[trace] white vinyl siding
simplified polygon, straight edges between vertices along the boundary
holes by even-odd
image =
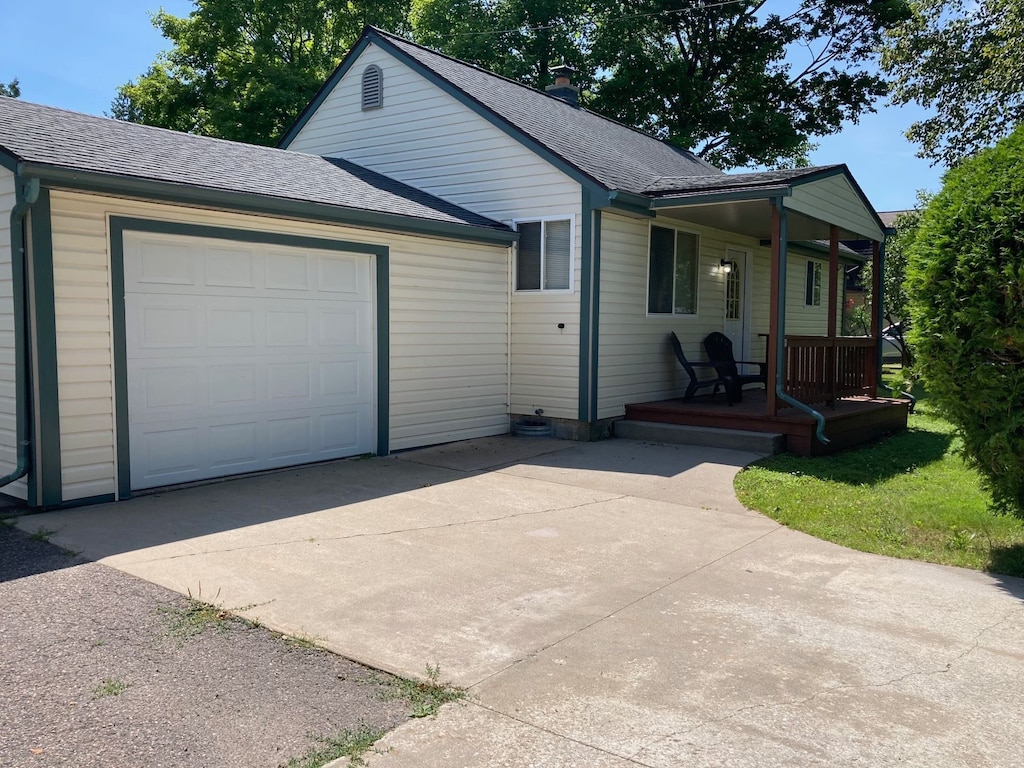
[[[849,233],[865,239],[882,241],[883,233],[867,207],[845,176],[835,175],[811,182],[794,186],[792,195],[783,199],[784,208],[804,214],[820,221],[834,224]]]
[[[826,336],[828,328],[828,309],[830,301],[829,274],[829,261],[797,254],[790,251],[787,260],[787,290],[786,335],[811,335]],[[807,289],[808,263],[819,263],[821,275],[820,303],[816,305],[806,303]],[[837,282],[841,297],[841,283],[843,271],[841,268]],[[837,331],[842,327],[837,324]]]
[[[17,462],[15,336],[12,279],[10,215],[15,203],[15,193],[14,174],[0,167],[0,475],[5,475],[13,471]],[[23,499],[27,498],[27,489],[24,478],[0,489],[4,493]]]
[[[70,192],[54,192],[51,196],[57,326],[60,427],[64,501],[116,492],[111,300],[107,221],[110,214],[386,245],[390,247],[391,401],[389,430],[392,450],[508,432],[506,376],[508,249],[305,222],[127,200]]]
[[[548,293],[514,293],[511,302],[511,411],[516,414],[533,414],[539,407],[546,416],[574,419],[578,417],[580,306],[581,189],[579,184],[454,98],[372,43],[359,57],[287,148],[291,150],[346,158],[489,217],[512,224],[514,220],[536,220],[557,215],[573,218],[572,291]],[[383,109],[361,111],[361,73],[371,63],[381,67],[388,95]],[[510,264],[506,286],[515,285]]]
[[[666,315],[649,315],[647,311],[648,247],[649,219],[632,218],[606,212],[602,215],[601,246],[601,300],[600,304],[598,418],[621,416],[624,412],[624,405],[681,396],[689,379],[676,361],[668,341],[669,332],[675,331],[689,359],[706,360],[701,344],[706,334],[723,328],[725,275],[717,268],[729,245],[750,250],[754,255],[754,282],[752,328],[752,346],[754,356],[763,355],[763,343],[756,334],[767,331],[767,312],[759,311],[758,302],[766,303],[767,286],[761,291],[757,281],[768,273],[767,253],[756,241],[720,231],[686,224],[684,229],[698,233],[700,242],[698,271],[698,316]],[[655,219],[657,226],[673,226],[672,219]]]

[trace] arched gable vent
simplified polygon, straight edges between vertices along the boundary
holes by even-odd
[[[381,68],[375,64],[371,64],[364,69],[362,76],[362,110],[368,110],[383,107],[383,76]]]

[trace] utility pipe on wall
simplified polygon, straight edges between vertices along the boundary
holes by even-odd
[[[38,178],[25,179],[18,172],[15,176],[15,187],[16,201],[10,215],[11,260],[15,347],[15,380],[17,461],[15,469],[7,475],[0,478],[0,488],[5,486],[28,474],[29,458],[29,409],[27,355],[26,280],[27,253],[24,223],[31,206],[38,200],[40,186]]]

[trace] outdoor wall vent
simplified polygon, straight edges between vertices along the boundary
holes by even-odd
[[[362,111],[380,108],[383,106],[383,76],[381,68],[375,64],[371,64],[364,69],[362,76]]]

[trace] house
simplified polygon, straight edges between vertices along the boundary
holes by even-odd
[[[762,421],[793,411],[823,434],[825,419],[812,406],[815,397],[874,396],[873,341],[836,339],[842,289],[840,239],[884,240],[884,229],[845,166],[727,176],[693,155],[579,108],[566,77],[549,93],[538,92],[370,27],[275,149],[187,135],[0,98],[0,282],[0,382],[0,484],[38,508],[126,498],[146,488],[508,432],[510,421],[525,417],[551,422],[558,434],[586,439],[604,436],[628,408],[677,398],[686,382],[665,339],[675,330],[693,357],[707,332],[727,332],[744,358],[769,359]]]

